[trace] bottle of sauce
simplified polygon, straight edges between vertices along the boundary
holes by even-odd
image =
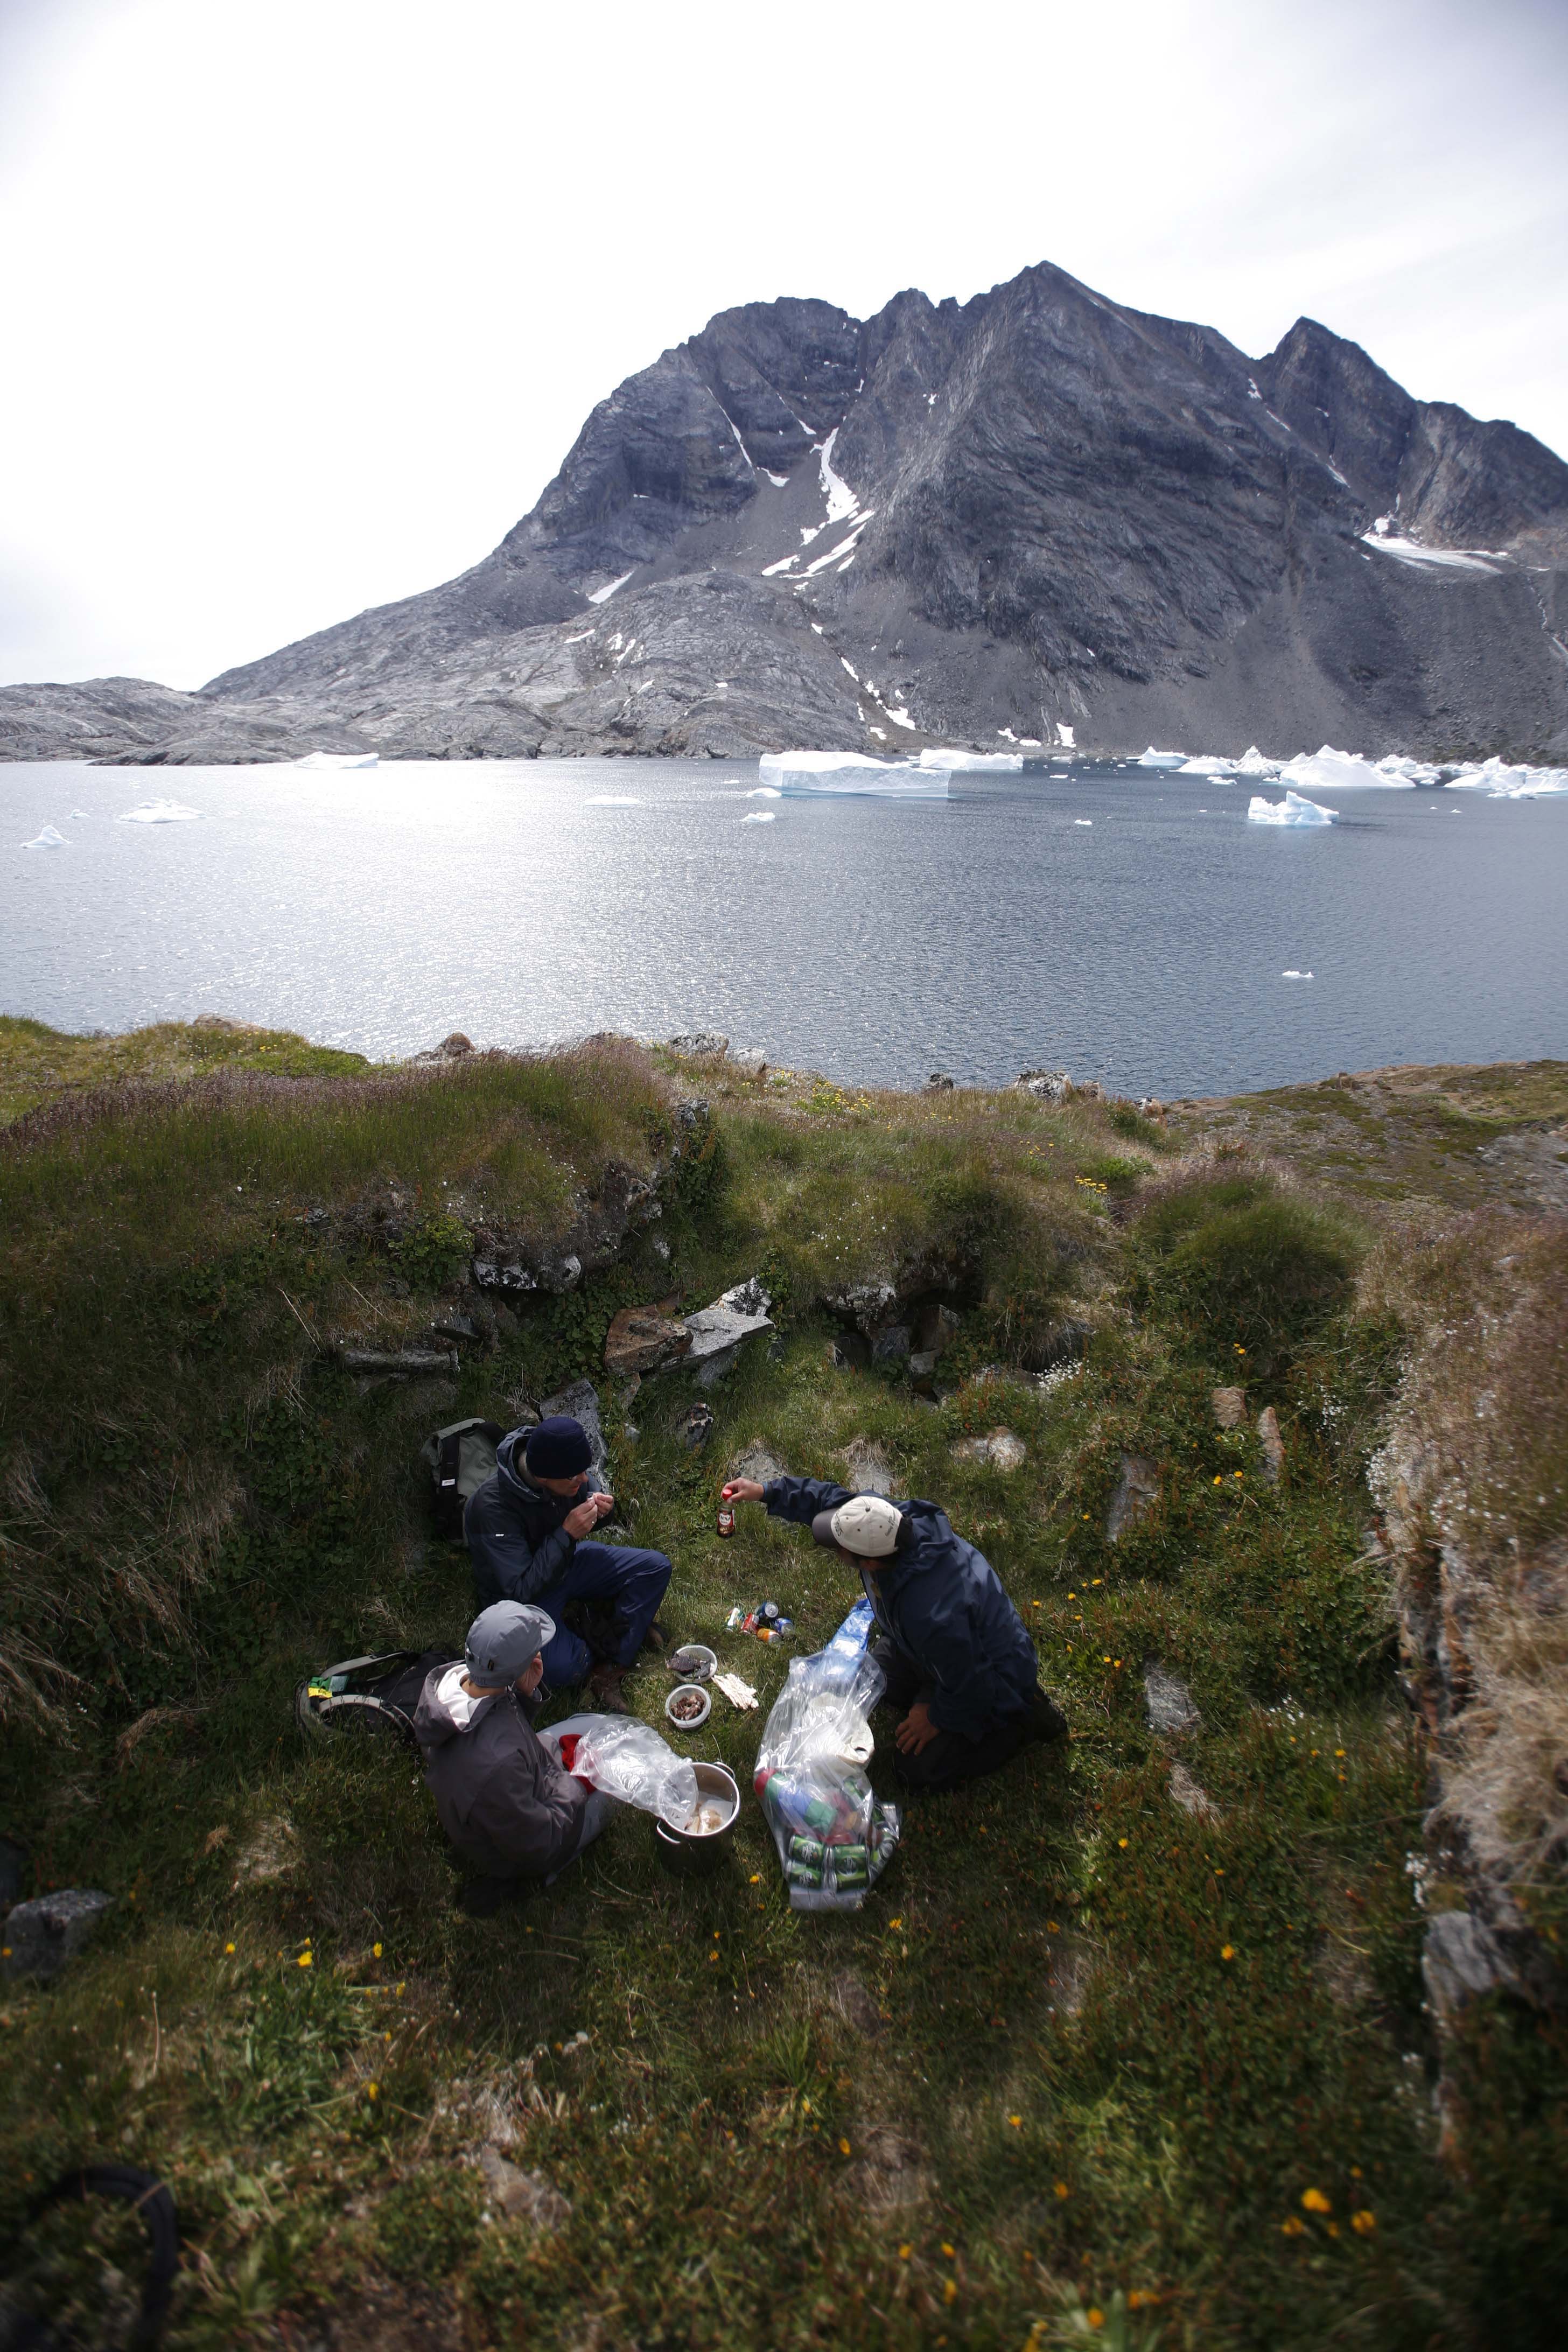
[[[717,1535],[725,1539],[733,1536],[735,1528],[735,1512],[732,1504],[721,1501],[717,1513]]]

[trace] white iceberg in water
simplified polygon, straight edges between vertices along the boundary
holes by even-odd
[[[1288,789],[1284,802],[1271,802],[1260,796],[1254,796],[1249,802],[1247,815],[1249,821],[1278,825],[1302,826],[1321,826],[1332,824],[1337,814]]]
[[[1249,746],[1239,761],[1236,762],[1234,772],[1241,776],[1271,777],[1278,772],[1279,762],[1265,758],[1257,746]]]
[[[1568,793],[1568,769],[1525,765],[1509,766],[1495,757],[1481,763],[1467,762],[1447,778],[1448,789],[1481,790],[1498,798],[1524,799]]]
[[[749,813],[740,821],[743,824],[765,824],[776,822],[776,811],[753,811]]]
[[[763,754],[758,763],[764,781],[785,796],[875,795],[910,799],[946,798],[949,779],[944,772],[923,772],[910,763],[878,761],[865,754],[805,751]]]
[[[1021,772],[1023,766],[1022,753],[980,753],[945,748],[921,750],[919,761],[921,771],[964,772]]]
[[[1290,969],[1282,972],[1281,977],[1286,980],[1294,981],[1310,981],[1315,977],[1311,971],[1305,971]]]
[[[1389,754],[1376,763],[1378,775],[1390,783],[1406,782],[1413,785],[1428,786],[1436,785],[1440,780],[1440,771],[1435,766],[1418,761],[1405,755]]]
[[[45,824],[37,835],[21,845],[26,849],[53,849],[69,845],[64,836],[52,825]]]
[[[301,769],[315,771],[335,771],[374,769],[378,766],[379,755],[374,752],[361,754],[336,754],[317,751],[305,756],[293,763]]]
[[[1236,772],[1237,761],[1217,755],[1194,757],[1186,760],[1176,773],[1204,777],[1228,775]]]
[[[1173,771],[1180,770],[1185,764],[1186,755],[1181,751],[1163,751],[1150,746],[1135,763],[1140,768]]]
[[[115,822],[150,824],[199,820],[202,813],[185,805],[168,800],[157,800],[121,814]]]
[[[1288,786],[1331,791],[1366,787],[1414,789],[1414,780],[1400,774],[1385,773],[1362,755],[1345,752],[1325,744],[1316,755],[1300,754],[1279,769],[1279,782]]]
[[[1057,731],[1060,746],[1066,749],[1075,749],[1075,730],[1073,727],[1058,720],[1057,724]]]

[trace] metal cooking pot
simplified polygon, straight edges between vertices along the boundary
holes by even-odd
[[[732,1774],[721,1764],[697,1761],[694,1766],[700,1802],[717,1800],[728,1811],[721,1828],[706,1835],[675,1829],[659,1817],[654,1820],[656,1850],[664,1866],[677,1875],[702,1875],[713,1870],[731,1846],[741,1807],[740,1790]]]

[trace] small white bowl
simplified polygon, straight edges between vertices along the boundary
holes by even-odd
[[[711,1697],[710,1693],[699,1685],[689,1683],[678,1685],[666,1699],[665,1711],[675,1728],[683,1732],[696,1731],[708,1718],[711,1710]],[[677,1713],[676,1701],[688,1695],[693,1696],[700,1701],[700,1710],[688,1717]]]
[[[672,1656],[693,1661],[685,1671],[688,1682],[703,1683],[710,1679],[716,1670],[718,1663],[717,1654],[705,1645],[692,1642],[679,1643]]]

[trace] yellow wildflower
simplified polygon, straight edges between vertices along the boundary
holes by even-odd
[[[302,1969],[310,1969],[312,1965],[312,1954],[307,1950],[299,1956],[297,1966]]]
[[[1018,2115],[1010,2115],[1007,2118],[1009,2125],[1016,2128],[1021,2128],[1023,2118]]]
[[[1220,1958],[1225,1961],[1228,1962],[1235,1958],[1235,1948],[1227,1943],[1221,1949]]]
[[[1304,2234],[1306,2226],[1298,2216],[1293,2215],[1287,2218],[1280,2225],[1282,2233],[1292,2238],[1299,2237]]]
[[[226,1955],[233,1955],[236,1950],[236,1946],[232,1941],[225,1944],[225,1951]]]
[[[847,2157],[852,2153],[851,2145],[847,2138],[840,2137],[838,2143],[839,2151],[843,2156]]]
[[[1054,2185],[1054,2193],[1058,2200],[1067,2200],[1070,2193],[1068,2186],[1065,2181],[1058,2180]]]
[[[1331,2200],[1320,2190],[1313,2186],[1303,2192],[1300,2200],[1303,2209],[1310,2212],[1326,2215],[1331,2211]]]
[[[1376,2221],[1373,2212],[1367,2209],[1362,2209],[1353,2213],[1351,2218],[1352,2228],[1359,2235],[1370,2234],[1376,2227]]]
[[[942,2294],[944,2303],[950,2305],[956,2300],[958,2290],[957,2283],[951,2277],[943,2283]]]
[[[900,2245],[898,2251],[899,2260],[907,2261],[910,2259],[912,2254],[912,2245],[907,2242]]]
[[[378,1959],[383,1956],[383,1943],[377,1942],[373,1946],[373,1957]]]
[[[1092,2329],[1098,2330],[1104,2326],[1104,2314],[1098,2306],[1090,2305],[1085,2314],[1086,2324]]]

